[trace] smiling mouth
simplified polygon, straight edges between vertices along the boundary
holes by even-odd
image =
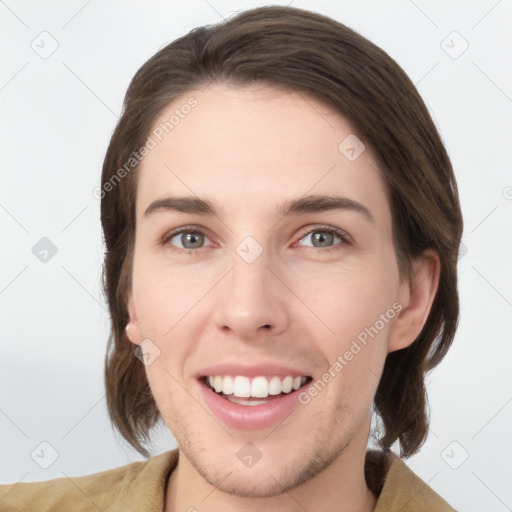
[[[252,406],[263,405],[287,395],[291,394],[308,384],[312,380],[312,376],[283,376],[285,377],[275,376],[270,377],[264,376],[258,376],[251,378],[244,376],[217,375],[213,376],[205,376],[200,380],[210,389],[221,397],[231,402],[239,405]]]

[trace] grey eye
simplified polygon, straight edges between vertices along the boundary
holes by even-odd
[[[334,239],[334,235],[331,233],[319,231],[312,233],[312,241],[314,246],[319,247],[323,247],[332,245]]]
[[[336,243],[338,243],[342,241],[340,237],[334,233],[324,230],[317,230],[309,233],[301,239],[301,242],[304,242],[309,239],[311,243],[301,243],[301,245],[316,247],[330,247]]]
[[[184,232],[173,236],[170,240],[172,244],[184,249],[194,249],[202,247],[205,241],[205,235],[201,233],[197,232]]]

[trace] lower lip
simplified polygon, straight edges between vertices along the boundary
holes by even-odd
[[[233,403],[219,395],[204,383],[198,381],[204,399],[209,407],[220,421],[229,426],[234,428],[248,430],[264,429],[272,426],[286,418],[299,404],[298,395],[306,389],[307,385],[302,387],[297,390],[261,405],[251,406],[246,406]]]

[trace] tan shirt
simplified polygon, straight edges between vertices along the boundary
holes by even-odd
[[[178,459],[178,450],[172,450],[153,457],[143,462],[137,462],[118,468],[82,477],[61,478],[40,482],[0,485],[0,511],[5,512],[23,511],[38,512],[48,511],[57,512],[99,512],[163,512],[167,478],[176,466]],[[450,512],[455,510],[411,471],[405,463],[394,454],[390,454],[388,461],[389,466],[382,489],[371,489],[379,495],[375,512]],[[200,509],[199,502],[196,508]]]

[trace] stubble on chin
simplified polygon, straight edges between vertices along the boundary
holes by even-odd
[[[333,436],[328,434],[323,436],[322,440],[317,439],[308,448],[298,447],[292,460],[288,461],[283,465],[273,465],[269,468],[257,463],[251,468],[243,468],[241,463],[235,456],[231,464],[226,459],[210,462],[204,456],[204,451],[196,449],[189,436],[184,436],[183,443],[178,440],[180,451],[194,469],[205,481],[219,492],[238,497],[263,498],[275,497],[288,492],[302,485],[319,474],[331,465],[343,452],[351,440],[340,440],[334,447],[332,442]],[[263,452],[262,459],[266,456]]]

